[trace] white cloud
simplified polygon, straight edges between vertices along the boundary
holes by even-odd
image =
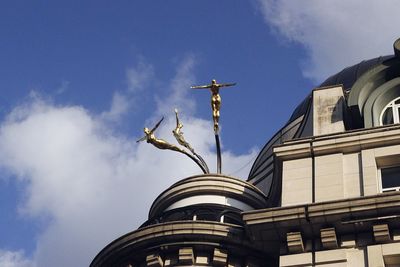
[[[128,113],[139,101],[141,94],[144,89],[149,88],[153,84],[152,80],[154,77],[154,67],[150,64],[145,62],[144,58],[139,58],[136,66],[129,68],[126,72],[127,90],[123,91],[118,91],[114,92],[109,110],[106,111],[101,114],[101,117],[105,120],[116,123],[120,122],[124,115],[128,114]]]
[[[149,82],[154,76],[154,69],[152,65],[147,63],[142,59],[139,59],[139,60],[136,66],[128,69],[126,73],[127,78],[128,82],[128,87],[129,91],[134,92],[140,91],[149,86]]]
[[[129,95],[119,92],[114,92],[110,108],[108,111],[102,113],[101,116],[106,120],[107,120],[111,122],[118,122],[125,113],[126,115],[130,108],[132,103],[132,99]]]
[[[35,266],[33,262],[25,257],[24,253],[20,251],[10,251],[0,250],[0,266],[3,267],[33,267]]]
[[[195,82],[195,78],[193,74],[193,69],[195,65],[195,59],[194,55],[186,55],[177,67],[177,71],[175,76],[170,82],[168,92],[170,93],[166,99],[165,96],[159,97],[157,99],[158,112],[156,113],[163,114],[173,112],[174,108],[178,108],[180,110],[184,110],[188,114],[193,114],[195,107],[195,103],[193,98],[189,97],[190,88]]]
[[[396,0],[375,1],[371,0],[341,0],[337,1],[315,0],[302,1],[298,0],[258,0],[266,22],[270,25],[272,29],[289,40],[302,44],[308,53],[307,59],[302,63],[303,69],[303,74],[317,82],[321,82],[329,76],[350,65],[355,64],[363,60],[383,55],[393,54],[392,44],[400,35],[398,28],[400,21],[398,14],[400,7],[400,2]]]
[[[93,257],[108,243],[122,234],[135,229],[146,220],[148,209],[158,194],[177,180],[200,172],[199,168],[186,157],[171,151],[160,151],[145,142],[138,144],[134,141],[141,136],[129,137],[116,133],[111,124],[101,116],[92,113],[80,106],[58,106],[34,94],[29,102],[14,109],[0,126],[0,166],[26,185],[24,202],[20,203],[20,209],[23,215],[34,218],[46,216],[49,220],[47,228],[38,235],[37,245],[32,261],[26,260],[20,252],[4,252],[4,261],[14,262],[14,266],[32,267],[34,262],[37,266],[88,266]],[[183,112],[182,117],[186,138],[205,159],[214,165],[215,157],[211,122],[200,119]],[[160,111],[166,109],[167,104],[191,103],[184,91],[173,91],[187,89],[186,84],[193,79],[192,70],[193,59],[186,59],[179,66],[176,77],[172,80],[170,88],[173,92],[161,102],[149,122],[154,122]],[[227,151],[223,169],[228,173],[236,170],[238,165],[247,163],[255,154],[254,150],[247,155],[236,156]],[[169,116],[156,132],[156,136],[174,142],[171,132],[175,125],[174,116]],[[235,175],[246,176],[250,166]],[[136,127],[142,128],[143,124]]]
[[[69,86],[70,86],[70,82],[66,80],[62,80],[60,85],[56,90],[56,94],[58,94],[58,95],[63,93],[68,90]]]

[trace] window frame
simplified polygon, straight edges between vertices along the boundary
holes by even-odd
[[[383,124],[383,116],[388,108],[392,108],[393,124],[397,124],[400,123],[400,114],[399,116],[400,110],[400,103],[394,103],[399,100],[400,100],[400,97],[397,97],[388,103],[383,109],[380,114],[379,120],[380,126],[389,125],[391,124]]]
[[[400,166],[398,165],[392,165],[388,166],[383,166],[378,168],[378,188],[380,193],[391,192],[397,191],[396,192],[400,191],[400,178],[399,181],[399,186],[395,187],[383,188],[382,175],[382,169],[385,169],[392,168],[396,167],[400,169]],[[400,177],[400,172],[399,175]]]

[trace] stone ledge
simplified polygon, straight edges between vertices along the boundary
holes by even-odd
[[[388,126],[382,126],[378,127],[346,132],[337,134],[316,136],[312,138],[304,138],[286,142],[283,144],[275,146],[273,150],[275,155],[282,160],[286,160],[302,158],[311,156],[311,154],[318,155],[322,155],[334,153],[343,153],[356,152],[361,150],[384,146],[400,144],[400,125],[390,125]]]
[[[341,238],[355,232],[364,233],[370,237],[368,244],[392,242],[395,238],[388,240],[389,230],[393,231],[400,230],[400,224],[398,212],[400,209],[400,192],[388,192],[383,194],[326,202],[274,208],[244,212],[241,214],[250,234],[257,243],[268,244],[262,248],[269,252],[273,253],[275,244],[279,244],[283,245],[287,242],[286,237],[287,233],[294,232],[301,232],[305,244],[312,239],[320,239],[321,243],[321,249],[333,249],[341,247],[355,247],[354,241],[349,242]],[[373,225],[381,225],[387,223],[387,227],[378,227]],[[375,239],[372,238],[375,231]]]
[[[170,243],[176,245],[180,243],[184,249],[193,244],[217,245],[220,244],[225,244],[231,247],[239,247],[252,251],[256,251],[255,246],[248,240],[244,239],[245,234],[243,227],[230,224],[207,221],[177,221],[175,222],[163,223],[142,228],[127,234],[117,239],[104,248],[95,258],[90,266],[107,266],[107,262],[112,258],[119,257],[135,250],[135,254],[144,253],[149,247],[166,246]],[[181,252],[181,260],[186,261],[192,259],[187,249]],[[148,260],[152,263],[156,262],[154,257]]]
[[[400,192],[386,192],[378,195],[354,198],[317,203],[301,205],[274,208],[243,212],[242,215],[244,220],[247,225],[251,225],[269,223],[278,223],[282,221],[305,219],[312,221],[315,217],[325,217],[327,220],[330,215],[359,215],[373,211],[376,214],[384,212],[383,208],[394,209],[400,209]]]

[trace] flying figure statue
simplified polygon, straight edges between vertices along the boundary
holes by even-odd
[[[160,149],[166,149],[173,150],[175,151],[184,153],[184,151],[176,146],[169,143],[162,139],[159,139],[155,137],[154,133],[161,123],[163,121],[164,117],[162,117],[160,121],[150,130],[146,126],[144,129],[145,136],[138,140],[136,141],[139,142],[146,140],[146,142],[151,144]]]
[[[163,139],[159,139],[155,137],[154,133],[161,123],[163,121],[164,117],[163,116],[154,127],[150,130],[149,128],[145,127],[144,130],[145,136],[136,141],[138,142],[145,141],[155,146],[156,148],[164,150],[171,150],[184,154],[190,158],[201,168],[204,173],[209,173],[209,170],[207,166],[204,161],[205,160],[200,160],[196,158],[197,154],[193,153],[195,156],[192,155],[183,149],[180,148],[174,145],[169,143]],[[182,133],[179,129],[183,127],[182,123],[181,126],[178,130],[177,135],[181,137],[181,142],[182,140],[184,141]],[[191,146],[185,142],[189,147]],[[175,136],[175,131],[174,134]]]
[[[179,144],[191,151],[191,152],[201,163],[207,172],[208,174],[209,170],[207,164],[201,156],[195,152],[195,151],[191,146],[185,139],[181,130],[183,128],[183,124],[180,121],[178,115],[178,111],[175,107],[176,123],[176,128],[172,131],[174,136]]]
[[[194,150],[191,146],[184,138],[183,133],[181,130],[183,128],[183,124],[180,121],[178,115],[178,111],[175,107],[176,123],[176,128],[172,131],[174,136],[179,144],[185,147],[189,150],[194,154],[195,154]]]
[[[218,84],[215,79],[213,79],[210,85],[197,86],[193,86],[190,88],[195,89],[210,89],[211,93],[211,105],[213,117],[214,127],[214,131],[216,135],[218,134],[219,130],[219,119],[220,115],[221,97],[219,93],[219,89],[222,87],[234,86],[237,83],[232,83]]]

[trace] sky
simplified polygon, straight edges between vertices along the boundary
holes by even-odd
[[[393,53],[392,43],[400,36],[399,2],[395,0],[372,1],[360,0],[327,1],[323,0],[264,0],[242,1],[237,0],[167,1],[40,1],[2,0],[0,7],[0,267],[87,266],[102,248],[120,235],[134,230],[147,219],[149,207],[158,194],[178,180],[201,172],[197,166],[183,155],[170,151],[161,151],[144,142],[135,143],[143,134],[143,127],[152,127],[162,116],[166,117],[156,132],[157,137],[174,142],[171,130],[175,127],[174,108],[179,110],[186,139],[215,171],[215,154],[209,92],[189,90],[191,85],[208,84],[213,79],[222,82],[237,82],[235,87],[221,89],[222,102],[220,123],[223,155],[223,173],[246,179],[252,163],[262,147],[285,123],[294,109],[309,92],[330,76],[348,66],[369,58]]]

